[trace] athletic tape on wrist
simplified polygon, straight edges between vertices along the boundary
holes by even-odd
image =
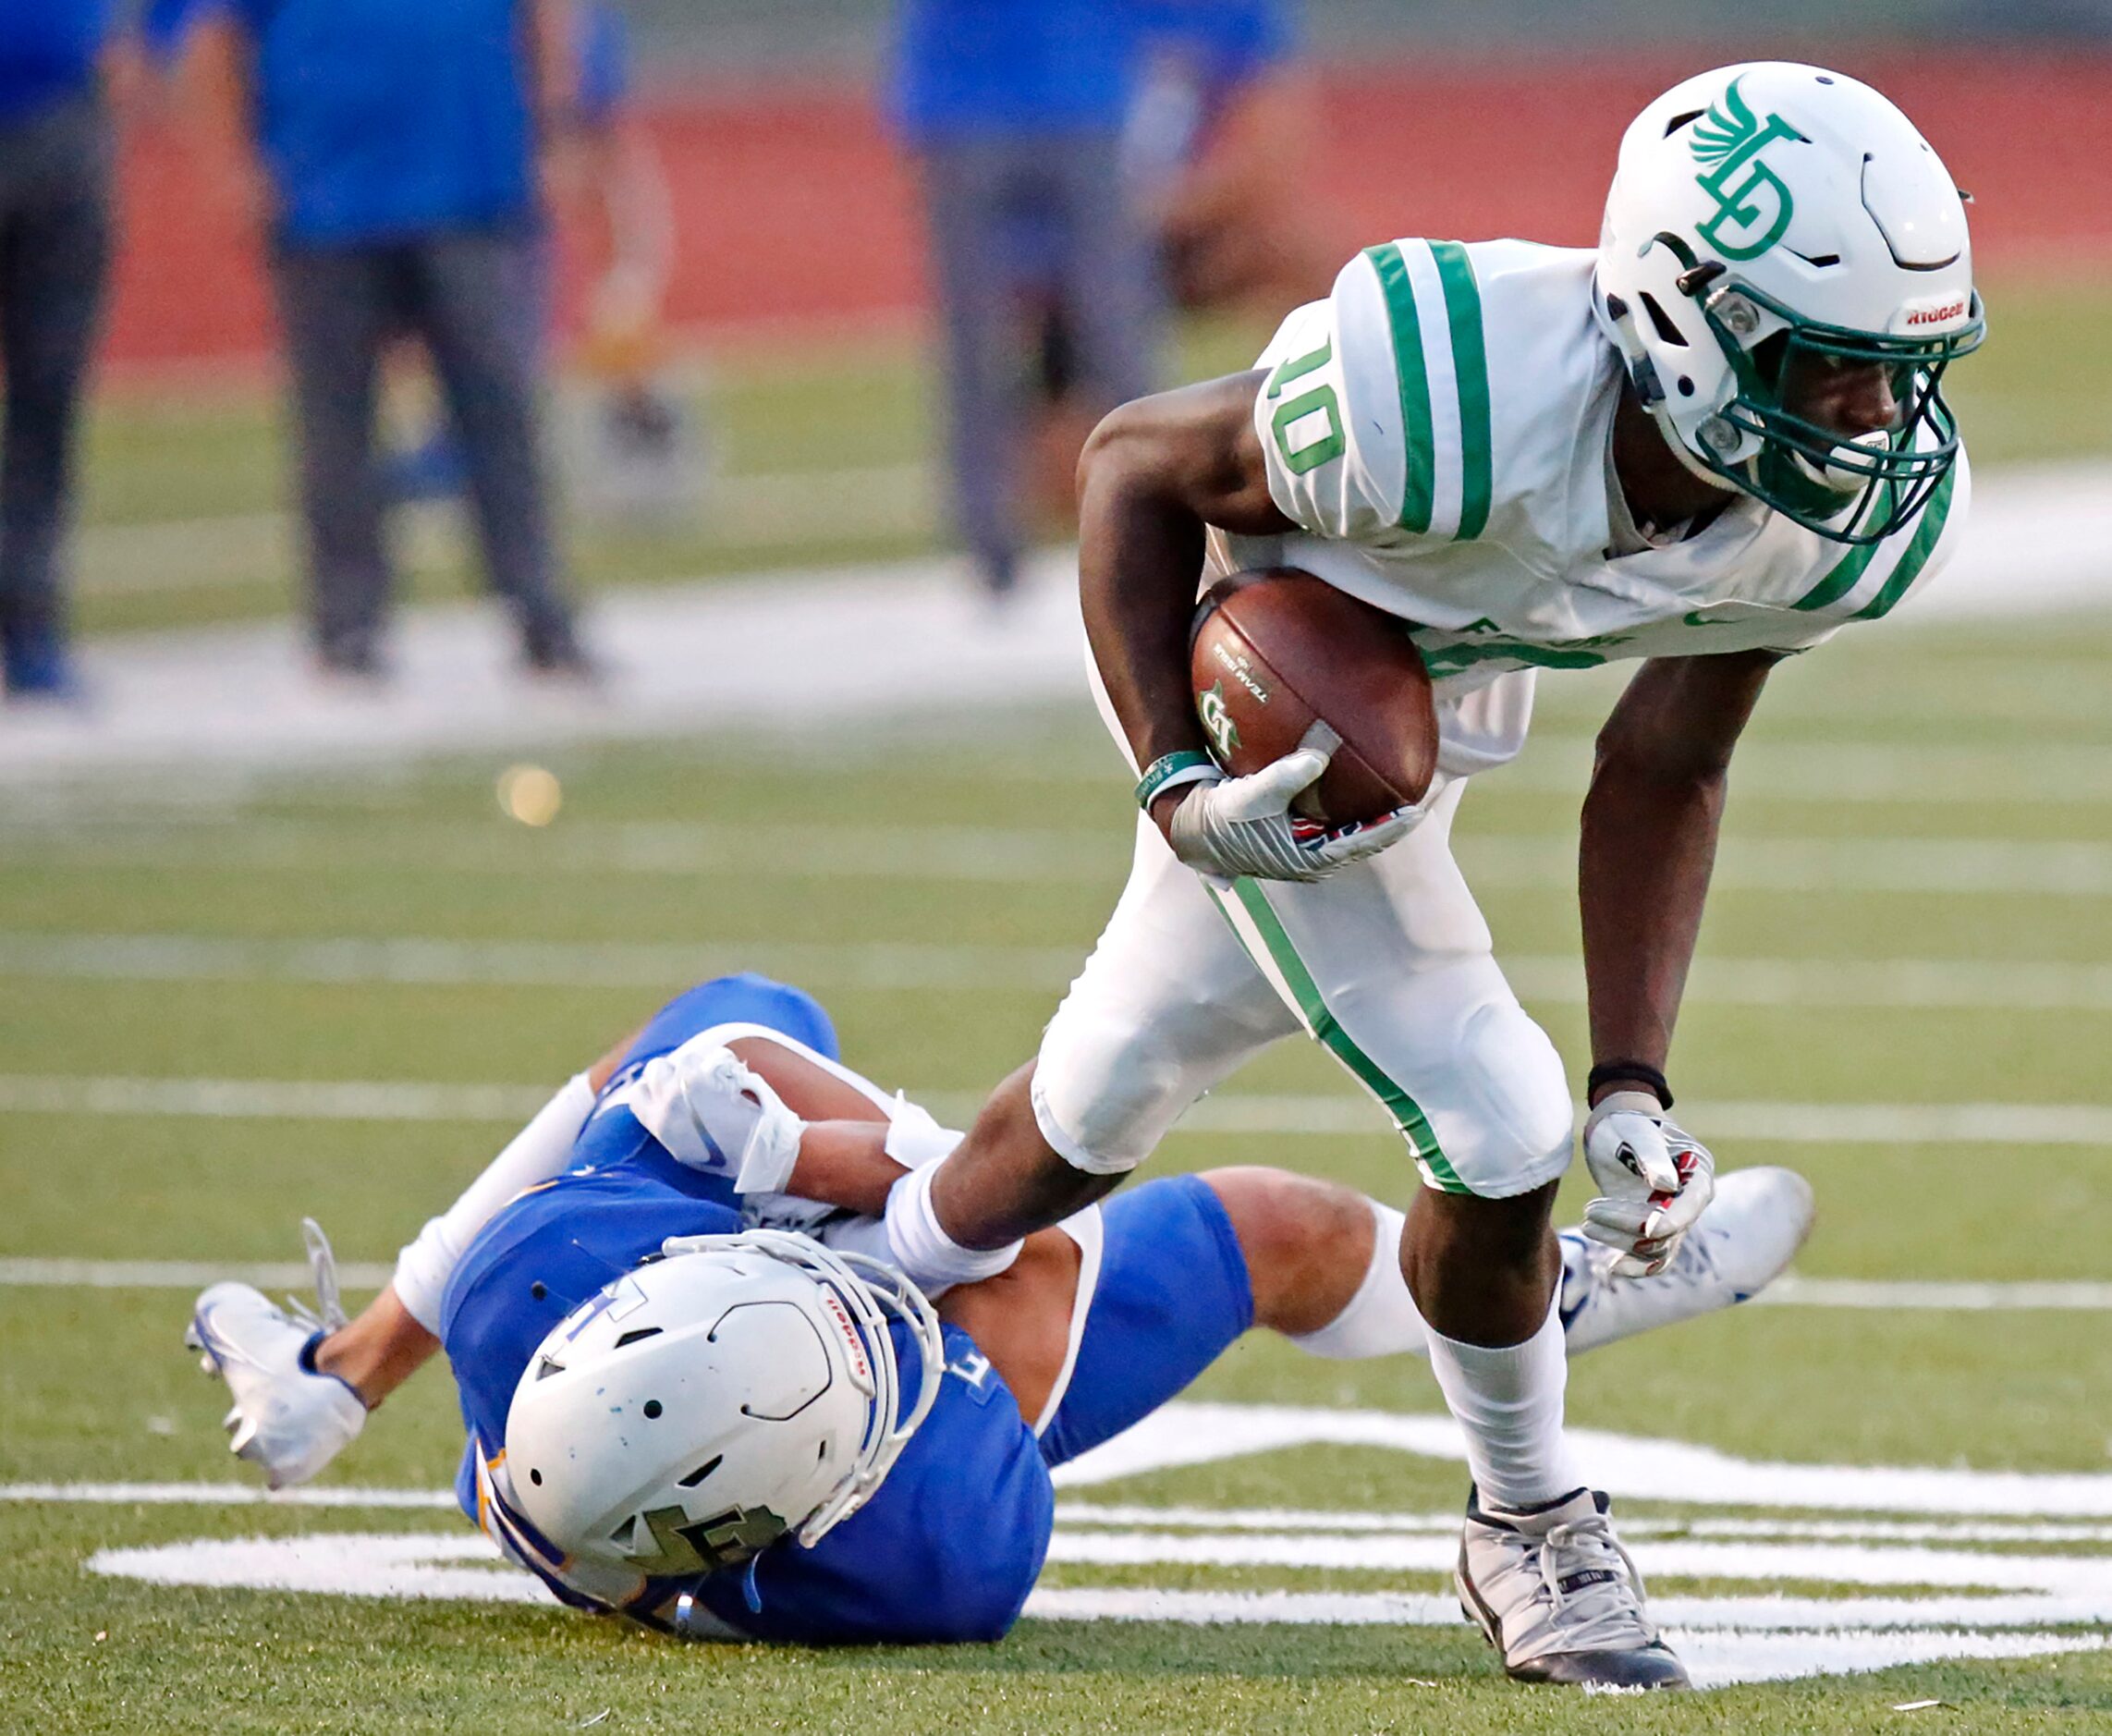
[[[1159,794],[1186,784],[1219,778],[1223,774],[1208,754],[1199,751],[1190,750],[1167,753],[1154,761],[1144,772],[1136,788],[1136,800],[1140,808],[1147,811]]]
[[[931,1200],[931,1189],[942,1164],[931,1164],[905,1175],[890,1188],[885,1216],[889,1248],[898,1267],[930,1297],[953,1285],[980,1281],[1007,1270],[1018,1257],[1022,1243],[1016,1241],[995,1250],[971,1250],[958,1245],[939,1223]]]

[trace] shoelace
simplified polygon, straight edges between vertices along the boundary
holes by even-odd
[[[1539,1551],[1539,1569],[1552,1620],[1561,1620],[1566,1650],[1616,1649],[1655,1641],[1658,1632],[1643,1612],[1646,1594],[1640,1571],[1603,1514],[1553,1526],[1542,1540]],[[1581,1573],[1613,1568],[1617,1576],[1566,1592],[1562,1583]]]

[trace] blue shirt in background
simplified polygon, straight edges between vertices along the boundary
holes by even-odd
[[[254,42],[255,127],[261,153],[280,202],[282,240],[298,248],[355,245],[451,229],[504,226],[533,222],[536,207],[526,6],[521,0],[191,0],[198,13],[224,5]]]
[[[1013,137],[1120,130],[1136,87],[1139,9],[1133,0],[903,0],[897,22],[890,96],[891,115],[903,136],[914,146],[984,137]]]
[[[0,0],[0,125],[26,119],[53,104],[90,90],[95,81],[99,58],[113,22],[110,0]]]
[[[580,120],[589,127],[604,126],[614,119],[630,93],[629,35],[622,17],[610,6],[587,0],[576,9],[577,105]]]
[[[1139,28],[1146,54],[1167,53],[1178,56],[1206,87],[1214,91],[1235,88],[1288,56],[1294,45],[1295,30],[1286,0],[1135,0],[1140,18]]]

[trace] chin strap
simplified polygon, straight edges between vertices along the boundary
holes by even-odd
[[[1691,448],[1679,435],[1670,415],[1667,397],[1641,339],[1633,310],[1621,296],[1599,290],[1598,296],[1615,330],[1615,346],[1621,355],[1628,382],[1674,456],[1694,477],[1725,495],[1749,492],[1725,471],[1710,465]]]

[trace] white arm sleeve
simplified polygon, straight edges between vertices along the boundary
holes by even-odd
[[[527,1188],[558,1176],[568,1167],[574,1144],[594,1107],[595,1094],[584,1072],[572,1078],[505,1147],[446,1213],[428,1221],[416,1240],[400,1252],[392,1284],[397,1295],[411,1316],[434,1336],[439,1334],[442,1295],[454,1268],[479,1230],[505,1204]]]

